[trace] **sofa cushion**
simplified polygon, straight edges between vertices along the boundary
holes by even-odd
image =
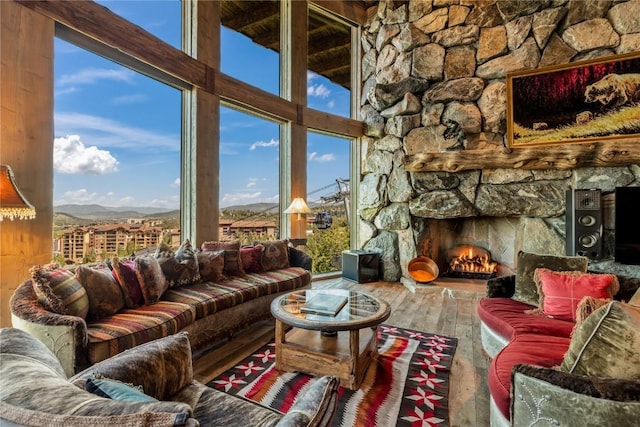
[[[87,333],[89,338],[88,353],[88,358],[91,363],[95,363],[141,344],[179,332],[196,319],[196,310],[188,305],[176,302],[160,301],[152,305],[144,306],[133,309],[125,309],[112,316],[87,323]]]
[[[570,271],[554,271],[544,268],[537,268],[534,277],[540,297],[540,302],[539,306],[542,314],[551,317],[575,322],[578,304],[583,297],[589,296],[595,298],[611,298],[620,289],[616,276],[612,274],[593,274]]]
[[[224,251],[208,251],[196,250],[196,257],[202,282],[213,282],[221,280],[223,278],[224,264]]]
[[[125,299],[118,282],[112,273],[111,269],[105,264],[101,264],[92,267],[85,265],[81,265],[77,267],[75,273],[77,278],[86,290],[89,302],[89,306],[87,319],[98,319],[109,316],[116,313],[125,306]]]
[[[240,247],[240,257],[242,262],[244,273],[259,273],[264,271],[261,262],[262,254],[264,250],[264,246],[260,244],[256,244],[258,245],[247,247]]]
[[[163,273],[160,265],[158,261],[154,256],[148,255],[135,257],[134,261],[136,276],[138,279],[142,293],[143,300],[145,305],[151,305],[158,301],[168,287],[166,278]]]
[[[135,308],[141,305],[143,301],[142,292],[138,278],[135,271],[135,263],[133,259],[121,259],[116,256],[111,261],[112,273],[120,286],[125,302],[126,308]]]
[[[199,282],[201,278],[197,258],[189,240],[187,240],[174,252],[166,243],[162,242],[157,248],[155,254],[167,282],[167,287],[181,286]]]
[[[563,337],[569,337],[574,326],[573,322],[532,315],[525,313],[533,308],[531,305],[526,304],[507,298],[484,298],[480,300],[477,311],[482,322],[492,330],[509,341],[519,334],[528,333],[532,333]]]
[[[581,375],[598,376],[626,379],[640,379],[640,325],[640,308],[621,302],[613,301],[594,312],[577,328],[572,338],[571,343],[560,368],[564,371]]]
[[[569,345],[570,339],[566,337],[558,337],[533,334],[523,334],[518,336],[506,347],[499,352],[490,364],[488,370],[488,384],[491,395],[499,409],[506,419],[510,419],[510,405],[511,377],[513,366],[520,364],[529,364],[548,368],[556,366],[562,363],[563,356]]]
[[[533,278],[536,268],[546,268],[555,271],[576,271],[587,272],[588,258],[579,256],[566,256],[544,255],[520,251],[517,256],[515,287],[515,291],[512,297],[515,300],[539,307],[539,296],[536,284]]]
[[[41,304],[50,311],[60,314],[66,314],[86,318],[89,308],[89,300],[85,289],[80,282],[72,272],[62,268],[57,264],[42,265],[33,266],[30,271],[35,291]]]
[[[252,273],[239,277],[230,277],[217,283],[205,282],[192,285],[185,287],[169,289],[163,297],[164,300],[178,302],[192,306],[196,310],[198,319],[238,304],[263,296],[297,289],[309,285],[311,278],[309,271],[295,266],[290,268],[260,273]]]
[[[290,266],[289,261],[288,242],[284,240],[278,240],[274,241],[269,241],[261,242],[261,244],[264,248],[261,257],[261,263],[263,271],[271,271],[286,268]]]
[[[0,401],[0,425],[8,427],[40,427],[44,426],[65,427],[85,427],[89,426],[112,427],[161,427],[194,426],[188,412],[150,412],[145,410],[123,415],[85,415],[77,415],[55,414],[40,411],[27,409]]]
[[[201,248],[204,251],[215,251],[224,250],[224,274],[230,276],[240,276],[244,275],[244,272],[241,259],[239,255],[240,247],[240,241],[226,242],[207,241],[202,243]]]
[[[187,332],[178,332],[178,333],[142,344],[92,365],[68,380],[80,388],[85,388],[87,380],[91,378],[102,377],[127,383],[133,382],[135,386],[141,386],[145,394],[160,400],[171,400],[179,392],[193,383],[193,372],[191,346]]]
[[[130,414],[140,414],[157,412],[172,413],[174,421],[177,415],[185,421],[191,414],[191,408],[184,403],[170,402],[123,402],[99,397],[78,388],[40,358],[32,358],[24,354],[23,348],[37,345],[38,340],[26,332],[10,328],[3,328],[0,332],[3,350],[0,356],[0,395],[3,406],[0,417],[4,419],[27,419],[31,417],[51,417],[43,425],[52,425],[51,415],[65,415],[70,416],[87,415],[108,417]],[[90,424],[85,419],[85,425],[100,425],[100,423]],[[21,413],[21,410],[30,411],[35,413]],[[54,357],[46,347],[46,351]]]

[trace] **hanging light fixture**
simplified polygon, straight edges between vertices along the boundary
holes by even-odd
[[[29,203],[21,193],[16,184],[12,170],[9,165],[0,165],[0,222],[6,217],[11,220],[15,218],[22,219],[35,219],[36,213],[34,206]]]
[[[290,205],[284,212],[290,214],[297,214],[297,219],[300,220],[301,218],[301,214],[306,214],[312,212],[302,197],[294,198],[294,199]]]

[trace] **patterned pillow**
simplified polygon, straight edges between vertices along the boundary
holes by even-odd
[[[138,308],[142,303],[143,299],[142,294],[142,290],[135,271],[135,263],[133,259],[123,260],[116,256],[112,258],[111,264],[112,268],[112,274],[117,281],[121,289],[125,302],[126,308]]]
[[[264,248],[260,243],[256,245],[251,247],[244,247],[240,248],[240,256],[245,273],[259,273],[264,271],[262,267],[261,261],[262,255]]]
[[[158,301],[162,295],[168,288],[166,279],[158,261],[153,255],[144,255],[143,256],[139,256],[134,259],[136,275],[140,284],[145,305],[150,305]]]
[[[543,314],[549,317],[575,322],[578,305],[582,298],[588,296],[598,299],[611,298],[619,289],[617,276],[610,274],[591,274],[572,271],[564,272],[558,272],[543,268],[537,268],[534,277],[540,296],[540,306]]]
[[[239,255],[240,247],[240,241],[228,242],[219,242],[209,241],[202,243],[201,248],[204,251],[215,251],[224,250],[224,267],[223,274],[230,276],[241,276],[245,274],[242,266],[242,262]]]
[[[34,290],[41,304],[50,311],[60,314],[66,314],[80,317],[86,319],[89,307],[89,300],[85,289],[72,272],[62,268],[56,263],[43,266],[37,265],[30,269]]]
[[[588,258],[580,256],[566,256],[544,255],[520,251],[517,256],[515,287],[515,291],[512,299],[518,301],[537,307],[539,306],[539,296],[536,285],[533,278],[536,268],[546,268],[555,271],[574,271],[587,272]]]
[[[289,261],[288,242],[285,240],[279,240],[275,241],[260,242],[264,248],[261,259],[261,264],[264,271],[270,271],[289,267],[290,265]]]
[[[119,284],[106,264],[102,264],[94,267],[83,265],[78,266],[76,270],[76,277],[86,290],[89,302],[89,307],[87,319],[99,319],[110,316],[116,313],[125,306],[125,299]]]
[[[196,257],[202,282],[215,282],[220,280],[223,278],[224,264],[224,251],[206,251],[198,250],[196,253]]]
[[[186,240],[175,253],[171,249],[166,243],[162,242],[158,247],[155,253],[157,259],[166,278],[168,287],[180,286],[200,282],[200,274],[196,257],[193,249],[189,240]]]

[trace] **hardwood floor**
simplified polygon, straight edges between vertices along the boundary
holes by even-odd
[[[386,324],[459,338],[451,370],[449,398],[450,426],[455,427],[481,427],[489,425],[489,394],[487,384],[487,369],[489,363],[481,348],[479,319],[476,311],[478,302],[485,294],[485,282],[465,279],[439,279],[428,285],[418,286],[413,293],[398,282],[377,282],[361,284],[340,278],[312,282],[312,288],[343,288],[366,292],[385,300],[391,305],[392,313]],[[196,380],[206,383],[255,351],[274,337],[274,321],[264,321],[194,361],[194,372]]]

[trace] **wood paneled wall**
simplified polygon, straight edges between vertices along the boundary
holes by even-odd
[[[52,254],[53,185],[42,186],[42,182],[51,183],[53,178],[53,68],[54,22],[14,2],[0,1],[0,98],[0,163],[11,165],[18,185],[24,195],[36,208],[36,218],[32,220],[5,220],[0,222],[0,327],[11,326],[9,304],[9,299],[18,285],[29,277],[29,268],[35,264],[51,263]]]

